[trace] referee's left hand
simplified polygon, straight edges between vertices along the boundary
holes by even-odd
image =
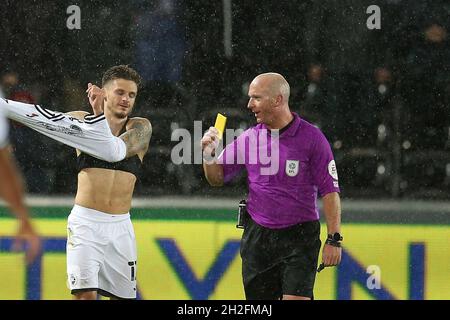
[[[325,267],[334,266],[338,265],[340,263],[341,259],[342,248],[340,247],[333,246],[328,244],[324,244],[322,252],[322,263],[323,261]]]

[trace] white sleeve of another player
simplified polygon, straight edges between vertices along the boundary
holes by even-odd
[[[62,113],[56,112],[43,108],[38,105],[33,105],[0,98],[0,109],[4,110],[6,116],[26,126],[55,140],[80,150],[81,151],[92,156],[108,162],[117,162],[123,160],[126,156],[126,146],[123,140],[113,135],[106,120],[104,115],[95,116],[91,115],[85,116],[84,121],[69,116]]]
[[[8,122],[1,109],[0,111],[0,149],[6,147],[6,146],[8,143],[8,133],[9,129]]]

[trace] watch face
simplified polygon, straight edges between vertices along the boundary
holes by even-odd
[[[334,233],[333,238],[333,240],[337,241],[341,241],[342,239],[341,235],[338,233]]]

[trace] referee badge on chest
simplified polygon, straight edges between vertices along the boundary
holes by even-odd
[[[286,160],[286,174],[291,177],[293,177],[297,175],[299,170],[299,160]]]

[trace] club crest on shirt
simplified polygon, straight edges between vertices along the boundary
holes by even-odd
[[[286,174],[291,177],[293,177],[297,175],[299,170],[299,160],[286,160]]]
[[[69,276],[69,280],[73,287],[74,286],[75,286],[77,282],[78,279],[77,278],[74,274],[70,274]]]

